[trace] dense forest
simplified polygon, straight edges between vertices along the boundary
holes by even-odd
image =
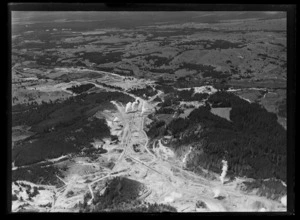
[[[106,54],[97,52],[86,52],[82,55],[78,54],[80,53],[75,53],[76,56],[86,60],[86,59],[93,63],[100,64],[111,62],[117,62],[121,61],[121,60],[123,53],[124,52],[111,52]]]
[[[130,96],[120,92],[102,92],[98,93],[88,94],[83,94],[73,97],[71,97],[66,100],[62,102],[58,101],[47,103],[43,101],[41,105],[33,104],[28,105],[20,104],[12,107],[12,113],[13,111],[12,120],[12,126],[24,125],[32,126],[42,122],[47,125],[45,121],[49,120],[53,121],[55,119],[59,118],[60,123],[73,120],[76,121],[76,117],[87,116],[95,107],[99,107],[101,109],[110,108],[114,108],[114,105],[109,102],[113,100],[121,102],[123,104],[134,101],[134,99]]]
[[[23,111],[13,115],[13,126],[22,125],[26,125],[31,126],[31,131],[35,132],[36,134],[15,145],[12,152],[12,157],[16,166],[26,165],[72,153],[80,152],[85,147],[89,147],[93,138],[103,138],[107,137],[114,138],[110,133],[109,127],[107,125],[105,119],[101,119],[93,118],[93,120],[88,119],[98,111],[109,108],[114,109],[114,105],[109,101],[114,100],[125,103],[135,100],[131,97],[120,92],[102,92],[104,93],[84,94],[69,99],[63,102],[45,103],[41,105],[36,105],[29,111]]]
[[[143,58],[148,62],[152,61],[153,62],[153,66],[154,65],[157,67],[159,67],[163,65],[168,65],[169,63],[172,59],[172,58],[163,57],[151,55],[149,55]]]
[[[35,165],[25,169],[19,169],[12,171],[12,182],[22,180],[31,182],[36,184],[47,185],[54,185],[58,187],[62,186],[62,182],[56,176],[56,175],[60,176],[60,172],[59,169],[52,166],[44,167],[38,166],[40,165]]]
[[[95,197],[91,205],[88,205],[87,202],[91,197],[90,193],[85,195],[84,202],[79,204],[80,212],[176,212],[175,208],[171,206],[162,204],[151,204],[143,202],[138,199],[140,193],[144,187],[140,182],[130,179],[123,177],[116,177],[105,183],[107,187],[103,195],[99,195],[99,193],[95,193]]]
[[[246,182],[248,181],[243,182],[244,186],[244,190],[250,192],[253,190],[257,190],[257,194],[261,196],[265,196],[265,197],[276,200],[280,200],[287,192],[287,188],[283,185],[282,185],[281,181],[273,179],[268,179],[270,180],[257,180],[250,182]]]
[[[67,88],[67,90],[69,90],[73,92],[73,93],[80,94],[94,87],[95,87],[95,85],[90,83],[89,84],[85,84],[81,85],[73,86],[71,88]]]
[[[107,87],[112,89],[121,90],[122,90],[122,88],[117,86],[109,85],[105,83],[100,82],[97,80],[96,79],[96,83],[103,86],[103,87]]]
[[[212,41],[208,40],[198,40],[194,41],[182,42],[176,45],[201,45],[206,49],[211,49],[209,50],[218,49],[224,49],[235,48],[239,48],[246,47],[244,46],[246,45],[241,42],[232,42],[224,40],[216,40]]]
[[[153,121],[150,125],[150,129],[146,132],[148,137],[151,139],[153,139],[160,136],[164,134],[165,130],[165,125],[166,125],[165,121],[161,120],[157,121]]]
[[[286,119],[287,115],[287,107],[286,100],[282,100],[284,101],[281,101],[279,106],[278,109],[278,115],[281,117],[285,117]]]
[[[84,119],[78,121],[74,124],[66,127],[66,128],[51,132],[46,134],[42,134],[39,138],[33,141],[31,140],[25,141],[21,144],[14,147],[12,154],[13,161],[15,161],[15,165],[19,166],[31,164],[42,161],[48,159],[54,158],[71,153],[81,152],[82,149],[87,148],[92,148],[89,143],[94,139],[92,138],[97,138],[101,139],[111,137],[109,138],[113,138],[107,125],[105,119],[98,119],[96,118],[92,120]],[[96,152],[102,153],[101,148]],[[84,150],[88,153],[89,153],[89,150]]]
[[[157,91],[152,87],[148,85],[144,88],[137,88],[129,90],[128,92],[133,94],[139,97],[145,98],[146,97],[151,97],[157,94]]]
[[[211,113],[209,105],[203,106],[193,110],[187,118],[174,118],[166,127],[163,122],[156,122],[148,132],[151,138],[156,138],[160,135],[169,134],[173,135],[173,140],[170,145],[175,150],[183,145],[191,144],[193,147],[193,153],[187,165],[190,170],[197,171],[199,166],[218,172],[221,170],[221,160],[226,159],[229,164],[229,173],[239,176],[246,176],[261,179],[274,177],[286,181],[286,131],[278,124],[276,114],[268,112],[257,103],[249,103],[231,93],[223,92],[218,92],[209,96],[207,102],[214,107],[231,107],[230,117],[230,121],[215,115]],[[200,126],[201,132],[193,132]]]

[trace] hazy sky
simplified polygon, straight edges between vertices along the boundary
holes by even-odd
[[[43,22],[58,21],[63,19],[74,20],[96,20],[115,19],[119,19],[124,17],[124,19],[143,18],[143,19],[147,18],[157,20],[163,19],[162,20],[175,18],[192,19],[203,17],[208,17],[216,19],[231,19],[254,18],[264,18],[281,17],[285,17],[285,12],[274,12],[276,11],[260,12],[234,11],[235,12],[221,11],[216,12],[210,11],[179,11],[181,12],[173,11],[166,11],[160,12],[156,11],[152,12],[140,12],[132,11],[134,12],[126,11],[117,12],[103,11],[38,11],[12,11],[12,23],[35,22]]]

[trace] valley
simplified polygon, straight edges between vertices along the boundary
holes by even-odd
[[[12,28],[12,149],[12,212],[227,212],[286,212],[287,191],[286,166],[287,162],[286,147],[287,134],[286,89],[287,66],[286,13],[269,14],[264,12],[234,12],[230,15],[223,12],[209,12],[159,13],[123,13],[115,12],[111,14],[91,12],[88,19],[80,12],[57,13],[35,12],[21,20],[14,17]],[[27,12],[19,12],[12,16],[19,16]],[[114,15],[124,19],[109,19]]]

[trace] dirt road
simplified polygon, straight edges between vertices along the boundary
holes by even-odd
[[[125,130],[122,140],[124,150],[117,162],[123,166],[127,166],[121,160],[125,157],[131,158],[138,165],[130,165],[130,170],[137,172],[142,164],[147,170],[147,174],[142,179],[140,175],[135,176],[133,175],[130,177],[143,183],[151,190],[151,194],[147,196],[147,200],[151,202],[160,202],[169,201],[164,198],[169,198],[170,203],[179,210],[192,211],[196,211],[195,204],[200,200],[206,203],[206,209],[201,211],[219,212],[232,211],[260,211],[253,207],[253,204],[258,201],[262,203],[267,211],[273,211],[271,210],[282,211],[286,210],[278,202],[254,195],[245,194],[236,187],[241,180],[236,180],[230,183],[224,185],[218,180],[210,180],[183,169],[180,165],[175,163],[180,163],[179,161],[172,163],[156,156],[147,147],[148,143],[148,139],[147,135],[143,129],[145,117],[147,117],[147,113],[141,116],[140,111],[126,113],[121,106],[117,107],[123,117],[123,121]],[[153,158],[149,163],[140,161],[146,154],[135,154],[131,146],[136,143],[132,136],[133,132],[139,132],[139,140],[145,142],[143,147],[148,155]],[[220,200],[214,198],[215,190],[219,190],[224,199]],[[168,195],[171,195],[175,193],[183,196],[177,198],[170,199]],[[176,168],[178,172],[175,174],[171,169]]]
[[[285,208],[278,202],[254,195],[250,195],[240,191],[237,187],[242,180],[236,180],[224,185],[218,180],[210,180],[206,178],[189,171],[182,168],[182,161],[178,158],[165,159],[152,153],[148,148],[148,137],[144,130],[144,120],[151,111],[142,111],[141,105],[132,111],[126,113],[125,108],[122,104],[112,101],[118,111],[118,117],[123,126],[123,129],[119,146],[122,151],[114,161],[114,166],[110,171],[102,172],[97,172],[83,176],[79,176],[68,182],[64,182],[65,186],[56,190],[57,196],[52,205],[51,211],[57,211],[63,208],[68,209],[83,199],[83,195],[89,190],[92,196],[90,204],[94,197],[93,186],[98,182],[110,177],[119,176],[127,176],[144,184],[147,189],[147,195],[144,196],[145,201],[159,203],[166,203],[175,207],[178,211],[191,212],[201,211],[206,212],[245,211],[259,211],[254,205],[256,201],[262,203],[265,211],[285,211]],[[66,196],[68,192],[77,188],[80,189],[86,189],[70,198]],[[196,209],[196,204],[199,200],[206,204],[206,208],[200,209]],[[216,189],[223,198],[219,200],[214,198]],[[135,144],[141,146],[139,152],[132,149]],[[150,102],[147,102],[148,109],[152,107]],[[139,99],[143,102],[146,100]]]

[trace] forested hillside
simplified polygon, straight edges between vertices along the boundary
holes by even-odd
[[[175,118],[169,124],[165,126],[164,121],[153,123],[153,127],[148,132],[154,139],[160,135],[167,134],[171,134],[173,138],[169,146],[179,153],[180,146],[190,144],[193,146],[193,151],[188,162],[187,167],[196,172],[201,167],[207,168],[213,171],[219,172],[222,164],[221,159],[227,160],[229,164],[229,173],[239,176],[245,176],[261,179],[274,177],[282,180],[286,180],[286,131],[277,122],[277,117],[275,114],[268,112],[258,104],[248,102],[231,93],[225,92],[218,92],[208,97],[208,103],[213,107],[231,107],[230,117],[230,121],[215,115],[211,113],[209,105],[199,107],[191,112],[187,118]],[[201,132],[193,132],[200,128]]]

